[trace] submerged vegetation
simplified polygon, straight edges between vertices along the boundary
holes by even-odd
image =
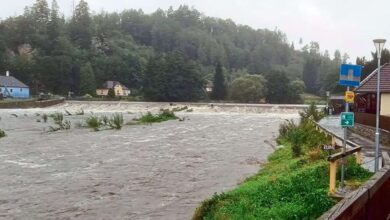
[[[50,126],[49,129],[50,132],[53,132],[61,130],[69,130],[71,127],[71,122],[67,120],[64,120],[64,116],[63,113],[55,113],[50,115],[50,116],[53,120],[55,125],[57,125],[57,127]]]
[[[123,115],[120,113],[116,113],[110,118],[107,117],[109,116],[104,115],[100,117],[93,115],[85,119],[86,126],[93,129],[94,131],[98,131],[102,128],[103,128],[107,129],[108,127],[112,129],[120,130],[122,127],[124,123]]]
[[[138,119],[135,119],[141,123],[148,124],[153,123],[157,123],[170,120],[175,120],[179,118],[173,113],[175,112],[168,109],[161,109],[159,114],[151,114],[153,113],[149,112],[145,115]]]
[[[328,185],[329,181],[327,153],[322,150],[321,146],[331,141],[324,134],[316,130],[314,124],[309,120],[301,120],[301,123],[298,124],[293,121],[287,121],[280,126],[280,134],[277,141],[284,146],[269,156],[268,162],[257,175],[249,178],[243,183],[235,189],[229,192],[220,194],[215,194],[211,199],[205,200],[196,211],[193,217],[193,220],[204,219],[314,219],[318,217],[333,206],[337,201],[328,196]],[[346,178],[350,187],[353,188],[358,186],[369,178],[372,174],[356,163],[356,159],[352,156],[348,160],[347,170],[349,174]],[[318,117],[314,115],[320,114],[317,110],[310,108],[303,115],[308,118]]]

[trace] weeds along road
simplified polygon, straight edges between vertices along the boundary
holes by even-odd
[[[125,126],[119,131],[110,130],[94,132],[86,128],[73,127],[91,114],[110,114],[110,112],[123,112],[126,122],[146,111],[155,111],[170,105],[159,103],[85,103],[70,102],[46,109],[0,110],[0,127],[6,131],[7,137],[0,140],[0,219],[189,219],[200,202],[214,193],[229,190],[249,176],[255,174],[273,149],[268,143],[276,137],[280,123],[286,119],[298,117],[296,110],[255,110],[244,107],[233,107],[227,110],[216,107],[212,108],[205,106],[193,107],[193,112],[178,112],[178,116],[185,117],[185,121],[171,121],[150,125]],[[47,123],[39,122],[42,113],[61,112],[67,111],[72,113],[84,109],[86,115],[70,116],[64,117],[72,122],[72,129],[68,131],[46,132],[52,120]]]

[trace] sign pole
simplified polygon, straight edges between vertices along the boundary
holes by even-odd
[[[344,188],[345,170],[345,159],[343,156],[342,160],[341,173],[341,188]],[[346,151],[347,141],[347,127],[345,127],[344,130],[344,134],[343,149],[342,148],[343,155]],[[345,112],[349,112],[349,104],[346,100],[345,105]],[[350,90],[350,88],[348,85],[347,87],[347,92],[351,91]]]

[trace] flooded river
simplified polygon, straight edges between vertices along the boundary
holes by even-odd
[[[109,115],[113,112],[122,112],[127,122],[143,113],[169,107],[169,104],[159,103],[96,104],[75,102],[44,109],[9,110],[0,110],[0,128],[6,131],[7,137],[0,139],[0,219],[189,219],[200,202],[218,192],[229,190],[248,177],[256,173],[261,165],[274,150],[272,145],[280,123],[286,119],[298,117],[296,110],[281,111],[254,111],[237,107],[226,109],[212,108],[207,106],[199,107],[194,106],[192,112],[181,112],[177,113],[184,121],[171,121],[150,125],[141,125],[125,126],[119,131],[109,130],[94,132],[87,128],[78,128],[74,126],[69,131],[48,132],[48,127],[53,124],[50,118],[46,124],[40,119],[43,113],[63,112],[67,111],[73,115],[64,117],[74,125],[82,121],[91,114],[105,114]],[[85,115],[74,115],[83,108]]]

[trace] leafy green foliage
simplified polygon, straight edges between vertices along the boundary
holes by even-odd
[[[295,81],[291,82],[288,78],[285,72],[281,71],[273,71],[266,75],[267,84],[267,88],[266,99],[269,103],[296,103],[301,101],[300,98],[300,94],[303,90],[301,88],[297,88],[299,83]]]
[[[42,91],[66,95],[70,90],[77,95],[92,94],[93,88],[107,80],[117,80],[130,88],[144,92],[147,99],[154,100],[196,100],[206,97],[202,89],[206,80],[212,81],[217,62],[218,71],[225,68],[224,79],[219,77],[215,83],[217,92],[221,81],[228,87],[235,79],[234,72],[246,72],[265,76],[273,71],[285,71],[289,82],[296,80],[305,81],[307,89],[321,95],[324,91],[336,89],[339,63],[346,61],[347,56],[341,56],[340,51],[332,61],[329,57],[329,52],[320,53],[318,43],[312,42],[308,45],[303,44],[301,49],[289,44],[285,34],[278,30],[272,31],[265,29],[256,30],[244,25],[239,25],[230,20],[226,20],[204,16],[198,11],[185,5],[164,11],[160,9],[153,13],[146,14],[140,10],[128,10],[110,13],[104,11],[91,14],[86,0],[79,1],[72,17],[67,19],[63,17],[57,3],[53,1],[50,8],[46,0],[37,0],[32,7],[27,7],[22,15],[0,20],[0,72],[10,70],[13,75],[30,86],[33,93],[37,94]],[[266,97],[271,102],[296,102],[296,98],[280,99],[276,93],[276,98]],[[310,65],[313,58],[319,66]],[[90,62],[92,72],[88,66]]]
[[[316,122],[320,121],[321,119],[325,117],[325,114],[321,111],[317,110],[317,107],[313,101],[309,106],[308,108],[304,109],[304,111],[299,113],[301,117],[301,121],[304,122],[308,120],[313,120]]]
[[[187,101],[196,100],[203,96],[202,87],[204,83],[201,77],[198,66],[194,62],[185,60],[181,52],[176,52],[163,56],[159,56],[150,60],[145,72],[144,85],[144,95],[148,100],[159,101]]]
[[[266,81],[263,76],[257,75],[246,75],[235,79],[232,83],[230,87],[230,99],[237,101],[246,103],[251,102],[257,103],[261,101],[260,100],[264,98],[266,93]]]

